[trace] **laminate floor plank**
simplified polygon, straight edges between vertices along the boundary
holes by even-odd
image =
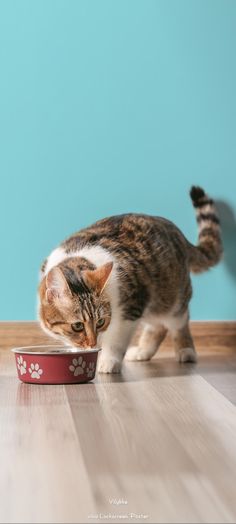
[[[22,523],[37,522],[77,522],[87,520],[87,507],[93,508],[89,482],[71,413],[63,386],[45,386],[21,384],[16,382],[15,377],[1,380],[0,403],[0,522],[18,522]]]

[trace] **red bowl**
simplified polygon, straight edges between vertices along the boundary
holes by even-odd
[[[24,382],[42,384],[58,384],[81,383],[92,381],[95,375],[98,353],[101,349],[83,350],[79,350],[75,348],[70,348],[62,346],[49,345],[47,346],[32,346],[15,348],[11,350],[15,355],[16,366],[19,379]]]

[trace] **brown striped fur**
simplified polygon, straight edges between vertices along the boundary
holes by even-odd
[[[188,327],[188,306],[192,293],[190,271],[197,273],[206,270],[220,261],[222,250],[219,221],[213,201],[199,188],[194,186],[191,190],[191,197],[196,210],[199,229],[199,241],[197,246],[193,246],[173,223],[163,218],[139,214],[126,214],[103,219],[71,236],[60,245],[68,257],[56,266],[59,272],[55,277],[62,282],[58,284],[64,289],[61,297],[48,292],[50,273],[56,272],[52,269],[48,275],[44,275],[47,261],[42,266],[42,280],[39,287],[40,301],[40,317],[43,325],[52,333],[63,336],[73,344],[83,347],[90,347],[96,345],[98,331],[95,323],[102,317],[106,321],[100,332],[107,330],[114,313],[111,309],[111,304],[106,285],[112,268],[100,268],[98,273],[94,273],[96,283],[91,284],[91,277],[97,268],[89,259],[73,255],[84,248],[99,246],[111,255],[115,261],[119,299],[123,320],[133,322],[151,317],[171,316],[178,319],[186,314],[186,322],[172,338],[179,348],[184,344],[193,345]],[[166,328],[159,326],[155,334],[153,328],[150,336],[157,346],[165,336]],[[79,321],[88,323],[84,333],[74,333],[71,328],[72,324]]]
[[[193,187],[190,193],[196,212],[197,220],[199,228],[198,246],[189,246],[189,256],[190,270],[194,273],[199,273],[206,270],[215,265],[220,261],[223,251],[221,239],[221,232],[219,219],[215,205],[213,200],[209,198],[201,188],[197,187]]]

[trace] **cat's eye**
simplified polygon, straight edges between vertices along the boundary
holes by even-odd
[[[105,319],[101,318],[97,321],[96,327],[98,328],[98,329],[104,326],[105,322]]]
[[[84,329],[84,323],[82,322],[76,322],[72,324],[71,323],[71,327],[73,331],[78,332],[82,332]]]

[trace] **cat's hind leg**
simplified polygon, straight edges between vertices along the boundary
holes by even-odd
[[[158,349],[165,337],[167,332],[166,328],[160,324],[154,325],[150,323],[143,320],[140,323],[128,349],[125,355],[125,360],[132,361],[146,361],[151,359],[154,355]]]
[[[178,362],[183,363],[191,362],[194,363],[197,361],[197,355],[192,337],[189,326],[189,322],[188,313],[184,313],[186,314],[181,317],[177,318],[170,327],[169,331],[173,341],[176,354],[176,358]]]

